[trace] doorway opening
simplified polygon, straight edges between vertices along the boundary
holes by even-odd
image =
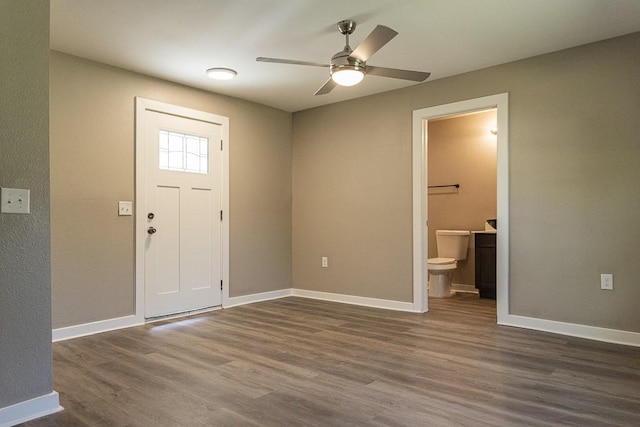
[[[506,93],[417,110],[413,114],[413,245],[414,311],[428,312],[427,285],[428,276],[427,261],[429,253],[428,194],[428,184],[437,185],[428,181],[429,174],[428,167],[429,121],[458,116],[489,110],[495,110],[495,121],[497,129],[496,142],[496,218],[501,230],[496,235],[496,294],[497,316],[499,325],[508,315],[508,266],[508,242],[509,226],[508,203],[508,94]],[[449,182],[443,184],[458,184]]]
[[[496,109],[430,119],[427,124],[427,207],[429,297],[448,297],[452,292],[478,295],[482,298],[495,298],[495,221],[497,213],[496,162]],[[455,255],[451,251],[455,249],[450,244],[442,248],[438,244],[437,234],[444,234],[440,242],[460,242],[461,246]],[[450,256],[458,261],[454,263],[434,259]],[[434,276],[429,267],[435,261],[434,266],[439,269]],[[443,230],[456,230],[455,235]]]

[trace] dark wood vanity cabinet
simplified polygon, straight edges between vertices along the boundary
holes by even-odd
[[[496,299],[496,233],[475,233],[475,283],[481,298],[487,298]]]

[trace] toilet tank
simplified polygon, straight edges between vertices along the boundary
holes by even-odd
[[[438,257],[443,258],[452,258],[458,260],[465,260],[467,257],[467,252],[470,232],[465,230],[436,230],[436,240]]]

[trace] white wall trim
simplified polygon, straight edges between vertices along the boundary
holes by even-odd
[[[349,304],[390,310],[410,312],[421,312],[415,309],[414,303],[365,297],[341,294],[314,291],[299,289],[292,289],[292,296]]]
[[[428,274],[426,265],[428,253],[426,224],[427,218],[427,153],[428,141],[427,122],[431,119],[493,108],[497,108],[497,124],[499,131],[497,137],[497,214],[499,231],[497,235],[497,316],[499,325],[509,313],[509,174],[508,147],[509,143],[508,116],[508,92],[413,111],[413,270],[414,307],[421,312],[429,310],[426,288]]]
[[[114,330],[137,326],[144,324],[144,318],[141,322],[137,315],[130,315],[122,317],[103,320],[66,327],[53,329],[52,334],[53,342],[61,341],[74,338],[91,335]]]
[[[229,118],[211,113],[178,106],[148,99],[135,97],[135,149],[136,153],[135,176],[135,292],[135,310],[134,315],[139,323],[144,323],[145,318],[144,309],[144,279],[145,275],[144,260],[145,223],[146,201],[144,197],[146,185],[145,180],[145,158],[144,147],[145,135],[144,116],[146,111],[151,111],[200,120],[206,122],[218,124],[221,126],[221,137],[223,141],[221,176],[221,207],[223,211],[223,217],[221,235],[221,270],[223,283],[222,298],[222,306],[226,307],[229,300],[229,171]]]
[[[223,307],[228,308],[248,304],[276,299],[287,297],[293,295],[293,289],[289,288],[287,289],[279,290],[260,293],[228,298],[228,304]]]
[[[222,191],[221,209],[223,210],[222,230],[221,234],[222,256],[222,265],[221,269],[223,284],[222,303],[222,307],[226,307],[229,301],[230,285],[230,228],[229,224],[230,214],[230,177],[230,145],[229,120],[226,116],[221,131],[221,137],[223,141],[222,160],[222,175],[221,179]]]
[[[428,311],[427,286],[428,274],[426,262],[428,252],[427,225],[427,169],[427,131],[426,118],[428,113],[427,109],[413,111],[412,162],[412,176],[413,230],[413,302],[414,310],[422,313]]]
[[[514,315],[507,315],[500,324],[506,326],[510,326],[541,331],[605,342],[640,347],[640,333],[576,324],[522,316]]]
[[[57,392],[53,391],[52,392],[29,400],[17,403],[8,407],[0,408],[0,427],[9,427],[55,413],[64,410],[59,404],[59,396]]]

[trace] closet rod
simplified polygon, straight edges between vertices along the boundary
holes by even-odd
[[[428,185],[428,188],[439,188],[452,187],[459,188],[460,186],[460,184],[451,184],[447,185]]]

